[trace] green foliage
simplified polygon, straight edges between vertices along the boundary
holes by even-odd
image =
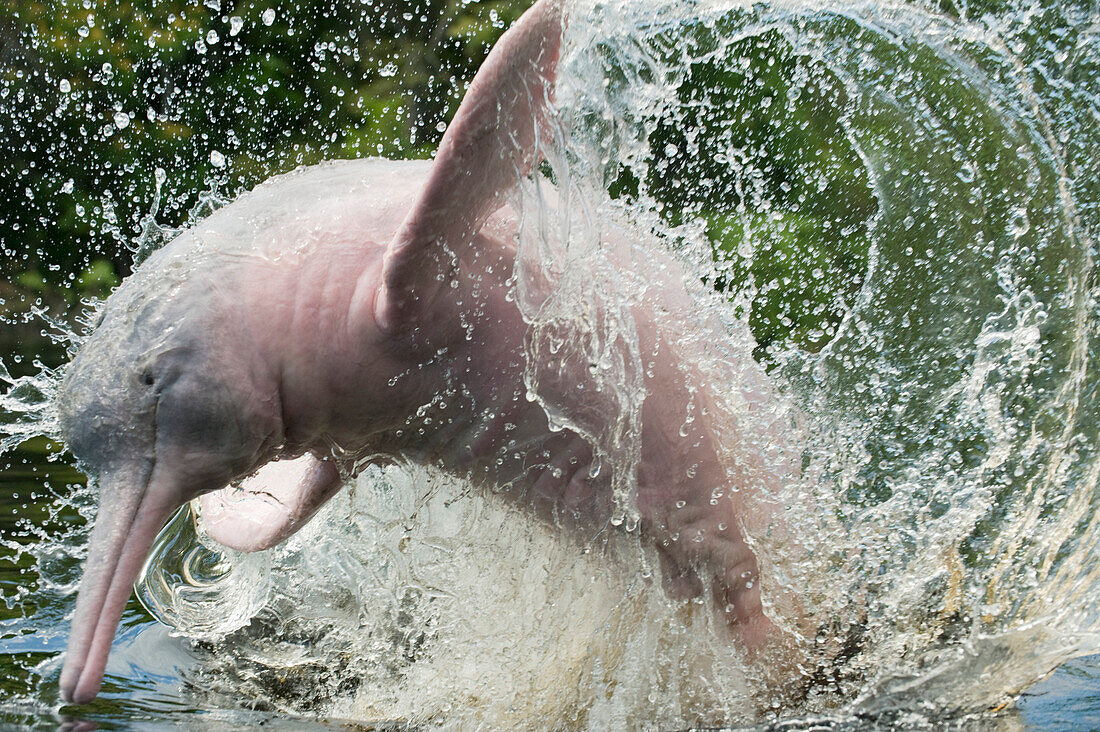
[[[131,247],[154,200],[156,168],[166,172],[157,222],[168,226],[182,224],[199,194],[215,185],[232,195],[274,174],[330,157],[425,156],[432,151],[465,86],[497,37],[527,4],[508,0],[467,3],[443,0],[354,2],[315,0],[207,0],[202,4],[181,0],[102,0],[78,2],[11,0],[0,7],[0,181],[0,267],[5,278],[37,289],[45,285],[101,289],[113,280],[102,267],[108,262],[118,276],[128,272]]]
[[[760,346],[757,356],[794,344],[814,351],[828,342],[860,287],[867,264],[870,230],[878,205],[862,159],[841,124],[849,100],[841,82],[819,61],[796,55],[786,41],[774,31],[750,37],[726,47],[726,39],[737,36],[737,17],[729,17],[711,27],[701,24],[687,30],[685,40],[659,39],[655,45],[675,55],[684,42],[695,48],[695,62],[685,70],[678,91],[680,104],[672,117],[659,119],[651,139],[652,157],[646,187],[672,226],[701,221],[713,243],[716,271],[714,286],[750,308],[749,323]],[[612,187],[613,195],[636,195],[639,182],[633,172],[626,169]]]

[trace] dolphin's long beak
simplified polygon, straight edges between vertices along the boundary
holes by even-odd
[[[99,691],[114,636],[134,584],[157,534],[178,505],[171,498],[173,491],[158,490],[153,484],[149,469],[145,468],[102,476],[99,512],[90,539],[84,576],[79,590],[68,647],[60,680],[62,700],[73,703],[87,703],[93,700]]]

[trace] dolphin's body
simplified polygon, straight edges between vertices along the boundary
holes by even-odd
[[[609,522],[614,508],[607,470],[595,471],[592,444],[570,429],[552,428],[543,407],[526,397],[525,321],[510,292],[516,257],[517,214],[502,203],[505,192],[535,163],[561,34],[560,6],[552,0],[540,0],[503,38],[480,70],[433,162],[350,161],[325,164],[273,179],[210,217],[149,258],[108,300],[102,319],[66,372],[58,407],[68,445],[99,481],[100,503],[61,681],[63,698],[81,703],[95,698],[121,613],[154,537],[175,508],[201,495],[205,523],[215,540],[249,551],[273,546],[294,532],[357,470],[370,461],[407,460],[427,464],[513,496],[564,529],[597,530]],[[653,313],[682,313],[689,322],[692,304],[683,273],[670,260],[643,307],[633,308],[646,382],[636,494],[642,539],[658,548],[667,588],[676,596],[696,596],[708,589],[741,641],[758,646],[775,629],[762,612],[756,561],[743,536],[744,497],[759,481],[782,474],[761,455],[744,455],[732,469],[724,452],[730,426],[707,418],[712,389],[690,365],[684,347],[662,336]],[[769,390],[753,365],[741,387],[748,403],[766,410]],[[568,373],[558,384],[545,385],[582,410],[587,394],[571,395]],[[256,497],[225,487],[246,478]]]

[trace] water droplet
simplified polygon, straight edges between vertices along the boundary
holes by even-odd
[[[124,112],[116,112],[113,119],[115,126],[120,130],[128,127],[130,123],[130,117]]]
[[[207,44],[212,45],[217,45],[220,40],[218,33],[213,29],[208,32],[206,36],[206,40]]]
[[[68,94],[71,90],[71,86],[70,82],[66,79],[62,79],[59,83],[59,90],[63,93]]]
[[[265,10],[261,16],[261,20],[265,26],[271,26],[275,20],[276,14],[274,9],[268,8],[270,9]]]
[[[243,19],[237,15],[230,18],[230,26],[229,33],[231,37],[235,37],[243,27]]]
[[[1009,230],[1012,235],[1016,237],[1024,236],[1030,229],[1030,221],[1026,207],[1020,206],[1014,209],[1011,215]]]
[[[210,152],[210,163],[216,168],[224,168],[226,164],[226,160],[224,155],[220,152],[215,150]]]

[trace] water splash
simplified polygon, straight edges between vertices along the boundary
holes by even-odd
[[[188,638],[219,638],[248,624],[266,603],[269,586],[270,558],[264,553],[241,555],[204,538],[198,528],[192,506],[188,504],[179,509],[158,537],[135,585],[137,598],[150,614],[169,626],[186,630]]]
[[[39,364],[34,364],[40,369],[36,374],[29,376],[13,377],[5,366],[0,361],[0,381],[6,388],[0,399],[0,409],[3,420],[3,430],[0,440],[0,454],[10,451],[28,439],[44,435],[56,435],[58,431],[53,399],[59,380],[55,371]]]
[[[1059,10],[1035,6],[973,23],[917,4],[698,3],[691,8],[659,4],[599,6],[579,34],[562,98],[571,131],[569,164],[600,188],[627,181],[629,203],[676,227],[653,225],[707,277],[711,248],[720,265],[708,276],[730,283],[733,304],[761,335],[786,329],[762,354],[801,411],[810,444],[803,458],[803,477],[777,495],[807,552],[792,565],[771,567],[794,580],[824,628],[830,616],[860,627],[860,652],[848,662],[845,695],[854,710],[913,705],[924,694],[939,708],[992,708],[1071,653],[1095,650],[1096,618],[1087,599],[1096,574],[1089,548],[1095,541],[1095,426],[1086,415],[1092,381],[1094,205],[1084,181],[1094,179],[1096,163],[1079,145],[1096,138],[1095,97],[1070,79],[1095,49]],[[813,269],[801,284],[774,263],[808,246],[848,248],[848,262]],[[791,291],[808,294],[801,309],[810,327],[800,334],[773,298]],[[827,133],[836,136],[809,147],[827,163],[806,163],[798,146]],[[1036,23],[1055,29],[1042,49],[1030,38]],[[846,189],[850,200],[822,202]],[[853,289],[850,268],[863,261]],[[852,618],[853,597],[864,607]]]

